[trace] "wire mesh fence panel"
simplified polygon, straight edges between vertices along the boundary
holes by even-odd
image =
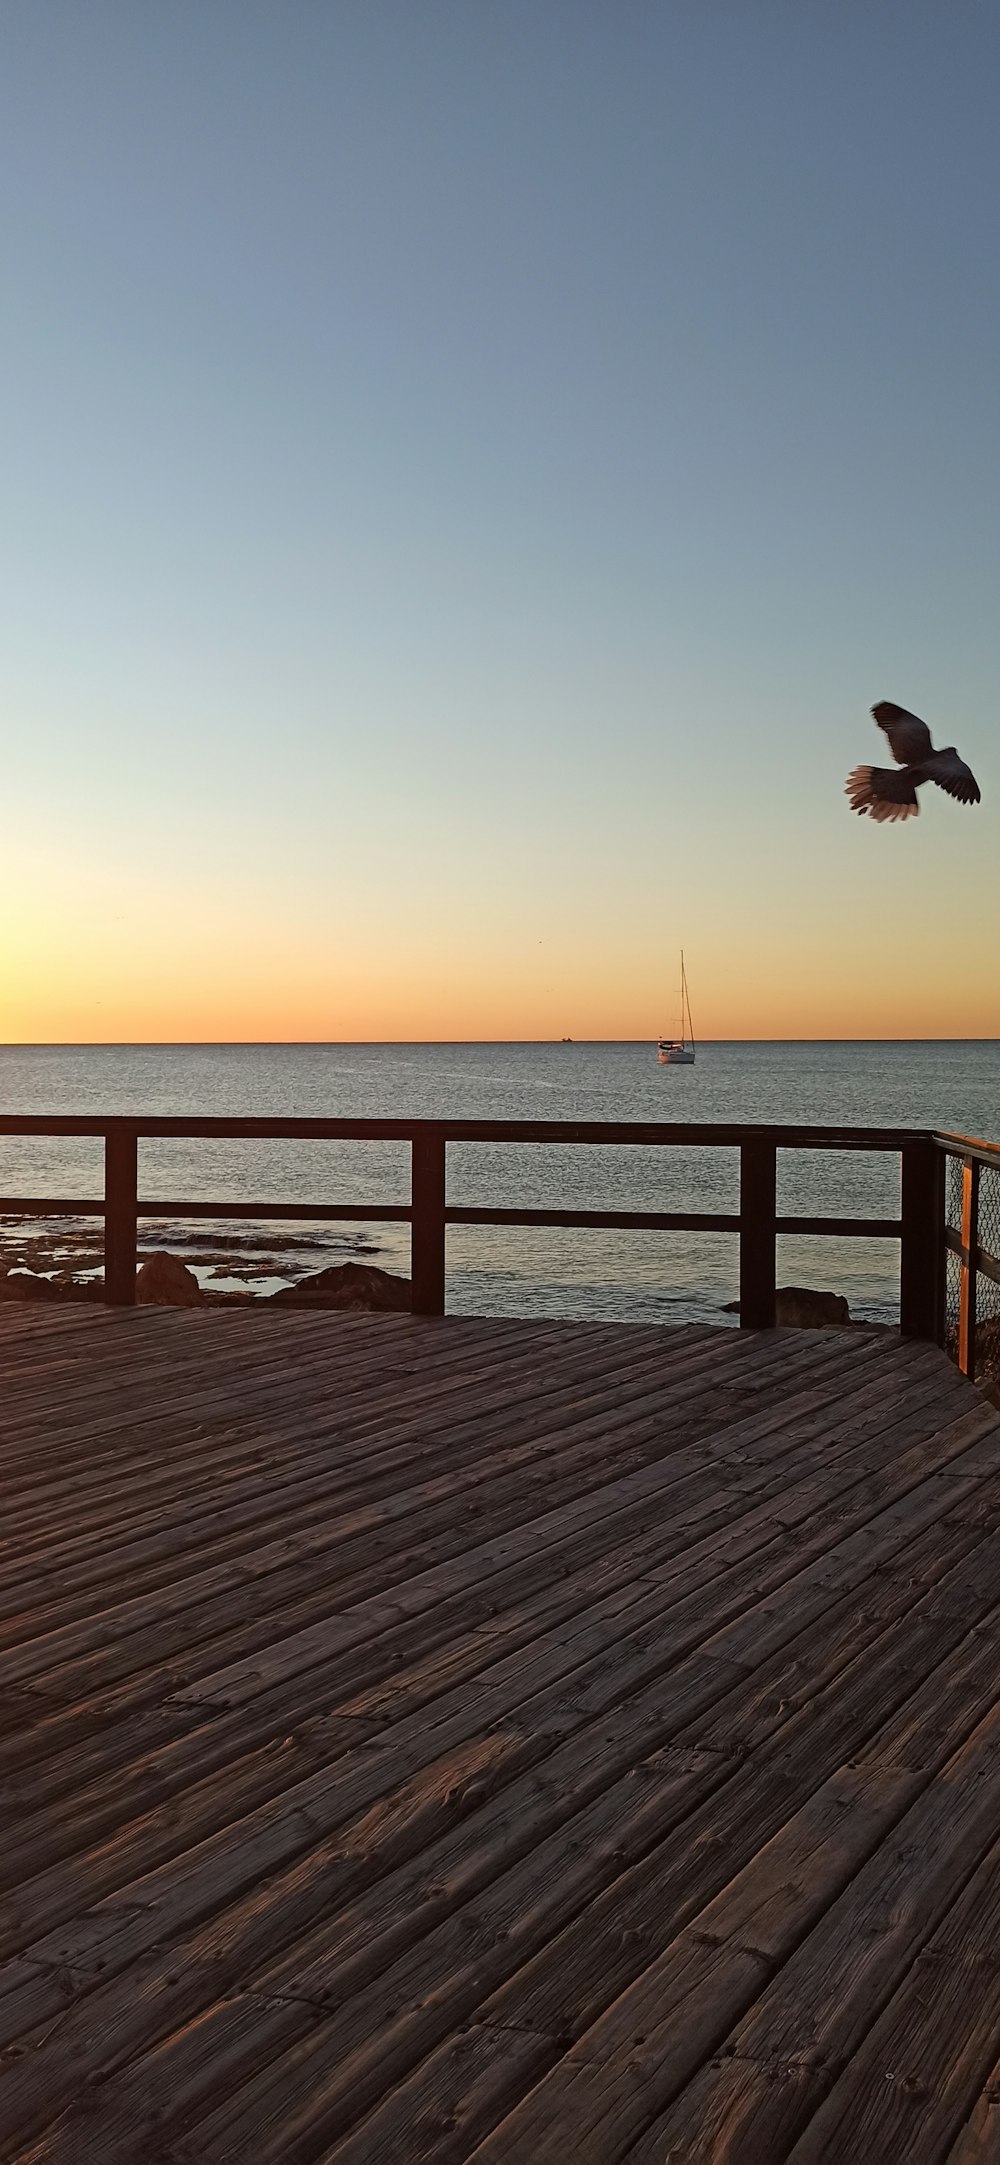
[[[961,1271],[960,1257],[949,1247],[946,1252],[945,1297],[945,1343],[951,1357],[957,1359]],[[945,1220],[947,1228],[956,1234],[960,1234],[962,1221],[962,1203],[963,1167],[961,1158],[950,1155],[946,1158],[945,1196]]]
[[[957,1359],[961,1271],[960,1259],[957,1254],[949,1249],[946,1259],[945,1310],[945,1342],[947,1350],[953,1359]]]
[[[976,1381],[1000,1390],[1000,1284],[980,1271],[977,1289]],[[978,1205],[978,1237],[980,1249],[1000,1267],[1000,1167],[981,1166]]]
[[[976,1275],[975,1379],[979,1385],[1000,1393],[1000,1285],[981,1268]],[[980,1253],[1000,1267],[1000,1167],[981,1162],[978,1167],[976,1198],[976,1223],[971,1231]],[[959,1255],[950,1247],[946,1252],[945,1287],[945,1343],[953,1359],[959,1359],[959,1327],[961,1303],[962,1265]],[[961,1238],[963,1227],[964,1162],[959,1155],[949,1155],[946,1162],[945,1199],[945,1223],[950,1231]]]

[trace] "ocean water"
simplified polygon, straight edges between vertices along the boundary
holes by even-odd
[[[649,1043],[67,1047],[0,1047],[0,1111],[36,1113],[720,1121],[941,1127],[1000,1140],[1000,1041],[707,1043],[691,1068],[661,1068]],[[448,1305],[454,1312],[661,1321],[718,1320],[737,1293],[737,1243],[727,1235],[451,1228],[448,1239]],[[449,1200],[464,1204],[736,1211],[739,1155],[731,1150],[452,1145],[448,1161]],[[152,1198],[380,1203],[408,1196],[408,1152],[403,1145],[178,1141],[140,1144],[140,1192]],[[192,1263],[208,1286],[264,1290],[353,1255],[405,1272],[409,1263],[409,1228],[358,1224],[277,1227],[216,1222],[143,1221],[142,1246],[169,1246]],[[898,1162],[855,1153],[780,1153],[779,1212],[891,1215],[898,1208]],[[779,1280],[843,1291],[858,1317],[892,1321],[898,1297],[898,1252],[893,1242],[785,1238],[779,1242]],[[101,1144],[94,1140],[0,1138],[0,1195],[97,1196],[102,1186]],[[25,1221],[0,1215],[0,1261],[87,1274],[99,1265],[100,1227],[92,1220]]]

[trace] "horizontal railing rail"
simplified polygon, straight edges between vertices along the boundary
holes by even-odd
[[[1000,1252],[992,1252],[981,1238],[981,1220],[983,1173],[996,1184],[994,1220],[997,1226],[997,1247],[1000,1251],[1000,1147],[980,1139],[942,1132],[935,1134],[934,1141],[944,1161],[957,1161],[961,1167],[961,1227],[943,1221],[943,1243],[946,1251],[958,1257],[958,1308],[955,1332],[955,1355],[960,1370],[975,1379],[979,1363],[979,1279],[984,1278],[1000,1288]]]
[[[945,1131],[934,1131],[933,1141],[949,1155],[971,1158],[1000,1171],[1000,1144],[995,1144],[980,1138],[972,1138]]]
[[[637,1211],[445,1205],[445,1222],[455,1225],[565,1228],[572,1227],[670,1231],[707,1231],[738,1234],[742,1223],[739,1213]],[[413,1206],[404,1202],[372,1205],[277,1202],[249,1203],[138,1198],[138,1217],[214,1220],[222,1216],[253,1221],[412,1222]],[[900,1239],[902,1219],[795,1215],[775,1217],[775,1233]],[[100,1217],[106,1213],[104,1198],[0,1197],[0,1213],[22,1216]]]
[[[812,1124],[539,1121],[400,1118],[350,1118],[0,1114],[0,1135],[102,1137],[115,1134],[151,1138],[396,1141],[436,1140],[477,1143],[735,1147],[748,1140],[793,1148],[888,1152],[928,1140],[927,1130],[909,1128],[824,1126]]]
[[[446,1230],[454,1225],[710,1232],[737,1236],[740,1250],[740,1320],[742,1327],[773,1328],[776,1302],[776,1239],[788,1235],[888,1239],[900,1241],[900,1327],[908,1336],[943,1339],[944,1151],[954,1140],[907,1128],[715,1123],[259,1118],[0,1114],[1,1136],[102,1139],[106,1161],[102,1197],[0,1196],[0,1213],[23,1216],[99,1216],[105,1221],[105,1300],[114,1305],[134,1305],[140,1219],[234,1219],[263,1221],[399,1222],[411,1225],[411,1297],[414,1313],[444,1313]],[[447,1202],[446,1153],[448,1144],[596,1147],[737,1148],[740,1155],[739,1212],[480,1207]],[[377,1204],[165,1199],[139,1196],[138,1145],[141,1139],[405,1142],[411,1154],[410,1200]],[[895,1153],[901,1164],[900,1211],[897,1217],[786,1215],[777,1211],[777,1150]]]

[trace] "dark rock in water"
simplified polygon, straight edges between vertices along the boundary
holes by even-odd
[[[1000,1406],[1000,1314],[978,1318],[975,1343],[976,1357],[975,1365],[976,1371],[975,1379],[978,1386],[993,1403]],[[946,1330],[945,1347],[951,1358],[958,1362],[958,1324],[953,1324]]]
[[[197,1277],[180,1259],[166,1251],[155,1251],[143,1261],[136,1278],[136,1300],[138,1304],[181,1306],[201,1305],[202,1293]]]
[[[55,1301],[61,1298],[64,1290],[46,1277],[24,1270],[16,1269],[0,1274],[0,1300],[47,1301]]]
[[[993,1379],[1000,1380],[1000,1314],[989,1317],[981,1317],[978,1322],[976,1336],[977,1366]]]
[[[53,1278],[22,1268],[16,1267],[8,1271],[0,1270],[0,1301],[63,1302],[94,1302],[103,1299],[103,1287],[99,1281],[78,1282],[70,1275],[60,1275]]]
[[[1000,1407],[1000,1314],[980,1321],[977,1330],[977,1377],[980,1387],[994,1404]]]
[[[268,1296],[269,1300],[283,1305],[372,1312],[409,1312],[411,1305],[411,1281],[373,1266],[348,1262],[321,1270]]]
[[[851,1324],[849,1305],[845,1297],[832,1292],[795,1287],[783,1287],[776,1290],[776,1326],[802,1328],[846,1327]],[[740,1305],[738,1301],[727,1304],[722,1312],[740,1314]]]
[[[829,1291],[807,1289],[798,1287],[781,1287],[776,1292],[776,1322],[778,1326],[797,1326],[807,1328],[846,1327],[851,1321],[849,1305],[845,1297]]]

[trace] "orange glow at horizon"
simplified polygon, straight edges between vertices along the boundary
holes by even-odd
[[[649,1040],[678,1026],[678,954],[671,937],[679,900],[661,897],[657,862],[646,852],[594,876],[565,856],[555,878],[547,861],[529,877],[469,856],[457,868],[444,852],[417,876],[401,850],[378,880],[355,863],[295,886],[293,866],[251,882],[223,866],[213,876],[194,866],[173,880],[133,860],[84,866],[66,838],[28,847],[11,832],[0,875],[0,1043],[285,1042]],[[689,865],[685,948],[697,1039],[1000,1038],[1000,972],[996,967],[992,859],[984,829],[978,869],[965,860],[966,891],[954,893],[954,865],[943,861],[933,886],[922,880],[919,861],[883,850],[884,835],[863,836],[862,876],[845,879],[837,856],[766,857],[751,882],[739,861]],[[895,936],[893,909],[906,925],[906,938]]]
[[[429,955],[400,938],[393,951],[353,947],[329,952],[317,941],[290,946],[255,939],[250,954],[219,935],[155,946],[151,940],[86,943],[34,939],[18,952],[0,950],[0,1043],[371,1042],[548,1041],[568,1036],[576,1040],[649,1040],[677,1026],[676,998],[654,956],[635,956],[624,967],[610,954],[516,952],[485,957],[460,948]],[[688,958],[697,1039],[1000,1038],[1000,994],[973,965],[959,971],[941,954],[933,1008],[927,998],[926,962],[863,982],[852,964],[830,954],[818,967],[814,946],[804,953],[793,940],[751,970],[746,955],[707,945]]]

